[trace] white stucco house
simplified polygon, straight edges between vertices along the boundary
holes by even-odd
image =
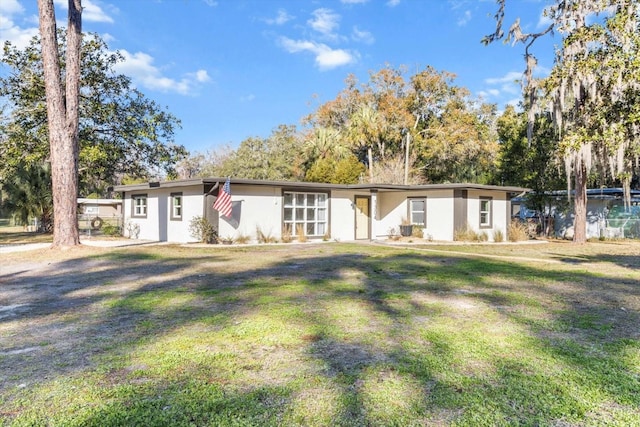
[[[587,217],[586,230],[587,238],[640,238],[640,190],[630,190],[630,199],[626,204],[624,198],[624,190],[620,188],[600,188],[598,189],[587,189]],[[573,238],[573,225],[575,217],[571,203],[568,209],[560,209],[556,206],[552,207],[555,232],[558,237]],[[553,193],[558,201],[567,201],[567,191],[558,191]]]
[[[219,236],[232,237],[247,236],[252,240],[257,240],[257,230],[279,239],[285,229],[295,234],[303,229],[308,239],[327,239],[343,241],[385,239],[393,230],[397,231],[403,218],[423,229],[424,236],[439,241],[453,241],[455,230],[468,226],[479,233],[485,231],[490,241],[497,230],[505,234],[511,218],[511,198],[526,192],[525,188],[470,184],[392,185],[384,184],[333,184],[235,179],[230,180],[233,213],[230,219],[223,217],[212,207],[226,178],[202,178],[116,186],[113,190],[120,193],[123,201],[124,233],[133,238],[182,243],[195,242],[189,231],[190,220],[198,216],[206,218],[218,231]]]

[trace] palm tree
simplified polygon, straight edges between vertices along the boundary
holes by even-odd
[[[4,201],[4,206],[6,210],[12,213],[15,222],[26,226],[31,218],[38,218],[41,231],[50,231],[52,224],[53,202],[52,198],[51,177],[50,165],[47,163],[42,164],[23,165],[16,170],[3,185],[3,192],[7,198]]]

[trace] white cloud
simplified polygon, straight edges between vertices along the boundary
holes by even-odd
[[[295,18],[293,16],[288,14],[285,9],[279,9],[276,17],[274,18],[270,18],[264,19],[265,22],[270,25],[282,25],[291,20]]]
[[[38,34],[37,19],[35,20],[36,25],[31,27],[25,28],[19,26],[14,20],[25,12],[21,4],[16,0],[2,0],[0,3],[0,32],[1,36],[0,41],[3,45],[5,41],[10,41],[12,45],[19,49],[23,49],[28,46],[29,42],[34,36]]]
[[[162,92],[172,92],[184,95],[193,95],[199,83],[204,83],[210,80],[208,73],[204,70],[198,70],[194,72],[186,74],[183,78],[179,80],[163,76],[161,70],[153,64],[154,58],[144,52],[130,53],[125,50],[119,50],[125,60],[123,62],[116,64],[115,68],[117,72],[124,74],[132,78],[133,82],[148,89],[155,90]]]
[[[325,44],[312,41],[300,40],[293,40],[285,37],[281,37],[280,42],[284,49],[290,53],[309,52],[315,54],[315,62],[319,69],[324,70],[328,70],[355,62],[357,59],[357,53],[352,53],[343,49],[333,49]]]
[[[516,83],[523,78],[523,73],[516,71],[511,71],[501,77],[493,78],[489,78],[485,79],[485,83],[489,84],[512,83]]]
[[[372,44],[376,41],[375,40],[374,36],[369,32],[368,31],[360,30],[356,27],[354,27],[353,30],[352,34],[352,38],[353,40],[367,44]]]
[[[346,4],[363,4],[368,2],[370,0],[341,0],[341,3]]]
[[[336,14],[332,10],[325,8],[313,10],[312,15],[315,17],[306,22],[316,31],[328,37],[335,38],[334,32],[339,26],[340,15]]]
[[[211,7],[215,7],[218,6],[218,2],[215,0],[203,0],[205,4],[206,4]]]
[[[399,5],[401,0],[390,0],[385,4],[390,7],[394,7],[398,5],[398,3]]]
[[[466,10],[463,15],[464,16],[460,17],[457,21],[457,25],[460,26],[465,26],[471,19],[471,12],[470,10]]]
[[[101,6],[101,2],[94,0],[84,0],[82,6],[82,20],[88,22],[93,22],[114,23],[113,19],[105,12]],[[68,10],[68,0],[54,0],[54,4],[64,10]]]
[[[484,80],[485,84],[492,86],[499,86],[497,87],[490,87],[482,91],[478,92],[478,94],[481,98],[488,99],[499,100],[501,104],[505,104],[504,99],[506,97],[510,97],[514,95],[521,95],[521,90],[520,81],[523,77],[523,72],[511,71],[500,77],[488,78]],[[509,104],[512,103],[513,99],[505,103]],[[516,98],[519,100],[522,98]]]
[[[20,14],[24,13],[24,9],[21,5],[17,0],[3,0],[0,4],[0,15],[9,15]]]
[[[250,94],[245,96],[240,97],[240,101],[244,103],[249,102],[251,102],[256,99],[256,96],[254,94]]]

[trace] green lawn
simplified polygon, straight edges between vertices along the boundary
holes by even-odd
[[[581,246],[561,242],[538,245],[431,245],[404,247],[337,243],[243,247],[212,247],[156,246],[113,249],[85,248],[63,252],[48,250],[3,255],[0,282],[0,425],[131,426],[266,426],[441,426],[626,426],[640,425],[640,242],[599,242]]]

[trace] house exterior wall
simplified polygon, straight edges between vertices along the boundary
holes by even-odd
[[[338,188],[321,184],[316,187],[307,183],[268,183],[255,184],[242,182],[231,184],[231,199],[234,207],[233,218],[229,220],[219,217],[219,213],[211,208],[217,191],[211,197],[204,194],[214,183],[196,183],[192,180],[186,183],[171,182],[158,186],[151,185],[128,188],[123,185],[124,196],[123,201],[124,235],[133,238],[181,243],[196,242],[195,238],[190,235],[189,227],[193,217],[204,216],[217,228],[220,238],[231,238],[248,237],[250,241],[258,241],[257,228],[266,235],[281,241],[284,221],[284,193],[288,191],[299,193],[327,193],[328,236],[333,240],[350,241],[356,239],[356,197],[367,197],[370,202],[369,239],[386,239],[393,232],[397,234],[403,218],[410,218],[409,200],[417,198],[426,199],[426,223],[422,231],[425,238],[440,241],[453,241],[457,222],[467,223],[476,231],[486,231],[489,240],[493,240],[495,231],[500,230],[506,236],[506,228],[510,220],[508,192],[499,188],[479,189],[452,187],[406,189],[388,188]],[[480,205],[482,197],[491,199],[491,225],[480,228]],[[147,195],[147,217],[132,216],[133,208],[132,196]],[[171,198],[176,192],[182,195],[182,218],[178,220],[171,215]]]
[[[453,190],[431,190],[426,191],[389,192],[379,193],[380,207],[380,218],[377,238],[387,237],[393,229],[397,234],[402,220],[409,217],[409,209],[408,200],[412,198],[426,198],[426,225],[423,229],[424,237],[436,240],[453,240],[453,222],[454,218],[453,205]]]
[[[608,200],[594,199],[588,199],[587,203],[586,238],[599,238],[607,228],[607,208],[610,203]],[[574,222],[575,216],[573,210],[565,211],[554,209],[554,229],[557,237],[573,239],[574,231]],[[620,235],[614,237],[623,237]]]
[[[122,216],[122,201],[118,200],[112,202],[105,199],[88,200],[84,199],[78,199],[82,200],[79,204],[81,211],[81,215],[84,215],[92,217],[98,216],[103,218],[120,217]]]
[[[163,210],[168,219],[165,223],[169,223],[165,231],[160,227],[160,234],[166,234],[166,241],[175,242],[194,242],[197,240],[190,235],[189,228],[190,224],[194,217],[203,216],[203,191],[202,186],[190,186],[177,189],[167,189],[161,192],[160,197],[165,201],[160,205],[163,205]],[[177,220],[171,219],[171,201],[170,196],[175,193],[182,193],[182,216],[181,220]]]
[[[231,185],[231,199],[233,203],[240,206],[240,220],[237,228],[231,223],[220,217],[218,225],[219,237],[227,237],[236,238],[240,236],[248,236],[253,240],[257,240],[257,226],[266,235],[280,238],[282,233],[282,190],[276,187],[266,186]]]
[[[357,192],[346,190],[332,190],[330,202],[330,221],[329,225],[331,238],[339,241],[352,240],[355,238],[355,208],[354,204],[356,195],[367,197],[371,196],[369,192]]]
[[[176,188],[149,189],[127,192],[124,199],[123,215],[124,221],[123,236],[128,237],[149,240],[168,241],[182,243],[198,241],[190,235],[189,226],[192,219],[203,214],[203,196],[202,186],[195,185]],[[147,214],[146,218],[132,216],[133,209],[132,196],[147,194]],[[175,193],[182,193],[182,220],[171,219],[171,195]],[[133,233],[137,228],[137,234]]]
[[[469,190],[467,200],[468,211],[467,212],[468,223],[470,228],[477,232],[486,232],[489,241],[494,241],[494,232],[500,231],[506,239],[507,233],[506,228],[510,221],[510,203],[504,192],[492,191]],[[480,225],[480,203],[483,198],[490,198],[491,202],[491,225],[488,227]]]
[[[441,190],[428,193],[427,198],[427,226],[423,231],[425,238],[430,238],[434,240],[448,241],[452,241],[454,237],[454,209],[453,190]]]

